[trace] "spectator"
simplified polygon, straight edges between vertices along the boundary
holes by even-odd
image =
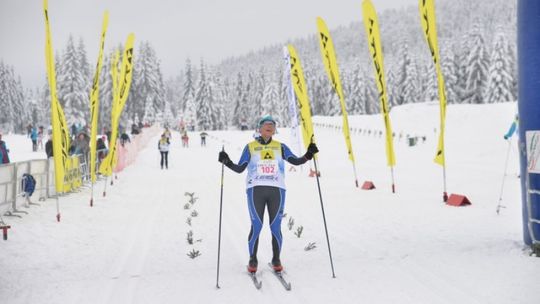
[[[98,157],[98,158],[100,161],[104,159],[108,152],[107,148],[105,144],[105,140],[106,140],[105,136],[101,136],[103,137],[97,139],[96,145],[96,149]]]
[[[163,135],[162,133],[161,138],[158,142],[158,150],[160,151],[161,157],[160,163],[161,167],[162,170],[163,168],[164,164],[167,170],[168,168],[168,155],[170,144],[169,140],[164,133]]]
[[[32,128],[32,124],[28,124],[26,128],[27,130],[27,137],[30,137],[31,135]]]
[[[39,149],[42,150],[43,148],[44,129],[44,127],[43,126],[39,126],[38,133],[38,140],[37,144]]]
[[[45,150],[47,157],[48,158],[53,157],[53,152],[52,139],[50,136],[45,145]]]
[[[77,127],[75,123],[74,122],[71,126],[71,138],[74,139],[75,139],[77,132]]]
[[[31,136],[30,136],[32,143],[32,150],[33,152],[37,151],[37,147],[38,133],[37,129],[34,126],[31,130]]]
[[[132,135],[136,135],[140,133],[139,129],[137,125],[138,124],[133,123],[135,124],[132,124],[131,129],[131,133]]]
[[[2,140],[2,134],[0,134],[0,164],[6,164],[10,163],[9,157],[8,152],[9,154],[9,148],[8,150],[5,141]]]
[[[207,133],[203,131],[203,132],[200,133],[201,141],[201,146],[206,146],[206,138],[208,135],[208,133]]]
[[[187,131],[184,131],[182,134],[181,138],[182,140],[182,147],[188,148],[189,146],[189,137]]]
[[[120,137],[120,142],[123,148],[126,142],[129,143],[130,143],[130,138],[128,134],[124,131],[124,133],[123,131]]]

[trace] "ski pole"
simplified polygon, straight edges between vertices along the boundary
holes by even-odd
[[[507,173],[507,168],[509,157],[511,146],[511,139],[509,139],[508,142],[508,146],[506,155],[506,159],[504,167],[504,173],[502,182],[501,187],[499,199],[496,211],[497,214],[499,214],[501,208],[505,208],[505,206],[501,205],[504,187],[506,177]]]
[[[313,164],[314,162],[316,180],[317,180],[318,191],[320,199],[321,206],[324,225],[326,237],[328,248],[329,255],[332,272],[332,278],[336,278],[334,270],[332,255],[331,251],[329,238],[324,208],[320,185],[318,172],[316,159],[314,157],[313,159]]]
[[[224,163],[222,163],[221,172],[221,179],[220,200],[220,209],[219,214],[218,245],[217,268],[216,287],[216,288],[220,289],[219,282],[220,258],[221,237],[222,216],[223,191],[224,177]],[[224,152],[224,144],[222,147],[222,152]]]

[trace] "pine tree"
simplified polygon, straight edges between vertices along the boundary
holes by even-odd
[[[112,62],[115,55],[115,51],[113,49],[108,56],[104,56],[104,60],[100,74],[99,100],[100,106],[98,121],[98,132],[104,131],[104,129],[111,130],[111,118],[113,95],[112,97],[113,92],[112,81],[112,76],[111,72],[112,68]]]
[[[165,89],[159,61],[154,50],[149,43],[144,41],[140,43],[139,51],[135,56],[135,63],[133,71],[133,78],[128,103],[128,107],[126,111],[129,118],[134,121],[135,114],[145,122],[153,123],[161,116],[164,110],[165,100]]]
[[[484,93],[484,100],[486,103],[490,103],[514,101],[516,100],[513,90],[513,82],[511,61],[512,57],[511,53],[512,51],[509,47],[506,36],[503,32],[499,32],[496,36],[494,42],[493,50],[491,55],[486,90]]]
[[[423,67],[425,77],[427,77],[427,81],[425,83],[425,88],[421,91],[423,91],[423,96],[422,101],[430,102],[439,100],[438,89],[438,83],[435,65],[431,61]]]
[[[194,122],[196,118],[195,113],[196,110],[195,105],[195,89],[194,84],[195,80],[192,72],[191,61],[189,58],[186,61],[185,73],[183,89],[183,95],[180,101],[179,107],[183,114],[183,120],[187,123]]]
[[[441,68],[445,83],[445,90],[447,103],[459,103],[459,97],[458,71],[458,66],[456,62],[456,57],[450,48],[444,48],[441,52]]]
[[[28,123],[32,123],[31,118],[31,108],[25,102],[26,98],[24,92],[20,79],[15,76],[14,67],[5,65],[3,62],[0,62],[0,107],[2,110],[2,115],[0,115],[0,125],[3,129],[18,132],[23,131]]]
[[[365,79],[363,79],[363,72],[360,67],[360,64],[355,64],[354,71],[352,76],[349,81],[348,77],[344,79],[344,90],[347,97],[347,101],[348,114],[353,115],[357,115],[365,113],[364,102],[362,99],[362,95],[361,93],[364,88],[362,87],[366,86]]]
[[[274,78],[273,79],[269,79],[269,81],[266,85],[262,97],[262,112],[266,115],[272,115],[275,120],[281,124],[283,124],[283,113],[281,104],[284,102],[280,99],[278,86],[278,80]],[[281,77],[281,73],[273,76]]]
[[[208,83],[203,60],[201,59],[199,75],[199,82],[197,87],[197,91],[195,96],[196,112],[197,118],[196,125],[199,130],[207,130],[214,129],[215,123],[216,125],[217,116],[213,107],[214,101],[214,96],[211,94],[213,93]]]
[[[85,125],[88,120],[89,114],[89,93],[87,90],[87,77],[83,74],[80,53],[75,47],[73,38],[70,34],[66,48],[61,61],[59,71],[57,75],[58,97],[60,103],[63,107],[68,125],[77,124]]]
[[[233,124],[239,127],[244,124],[248,124],[249,113],[248,100],[246,87],[243,85],[243,81],[242,74],[238,72],[237,79],[235,86],[235,92],[234,99],[236,102],[234,107]]]
[[[486,51],[485,40],[479,24],[475,24],[469,39],[470,43],[469,52],[466,58],[466,89],[464,102],[477,104],[483,103],[483,95],[485,88],[489,64],[488,52]]]
[[[397,83],[398,87],[398,94],[396,102],[399,105],[410,103],[418,102],[419,96],[419,90],[418,88],[419,84],[417,68],[415,61],[410,54],[409,51],[408,43],[404,41],[403,46],[400,50],[401,52],[399,61],[398,66],[399,67],[398,74],[398,79]]]

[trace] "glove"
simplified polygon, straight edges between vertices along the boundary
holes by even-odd
[[[218,161],[226,165],[227,164],[231,161],[228,155],[225,151],[221,151],[219,152]]]
[[[505,134],[504,136],[504,139],[507,140],[508,140],[508,138]]]
[[[306,159],[311,160],[313,158],[314,154],[318,153],[319,151],[315,143],[310,143],[310,144],[307,149],[307,151],[304,156]]]
[[[319,152],[319,151],[315,143],[310,143],[307,149],[310,153],[315,154]]]

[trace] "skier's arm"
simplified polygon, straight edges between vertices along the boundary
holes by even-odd
[[[250,159],[250,154],[248,146],[246,145],[244,149],[241,157],[238,164],[233,163],[230,159],[226,152],[222,151],[219,155],[218,161],[222,162],[222,163],[230,169],[238,173],[242,173],[244,171],[248,164]]]
[[[284,144],[283,143],[281,147],[282,151],[282,154],[284,159],[293,165],[301,165],[307,162],[308,160],[305,156],[299,157],[293,154],[289,147]]]
[[[311,143],[308,147],[307,151],[306,152],[302,157],[298,157],[294,155],[290,149],[284,144],[282,144],[282,152],[283,158],[293,165],[301,165],[305,163],[313,158],[314,154],[318,153],[318,149],[314,143]]]

